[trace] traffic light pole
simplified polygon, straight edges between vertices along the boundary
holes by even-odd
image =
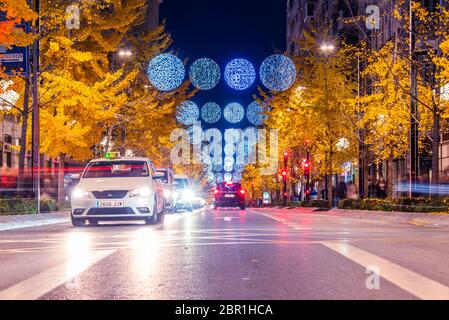
[[[310,155],[309,148],[307,145],[306,154],[306,162],[308,165],[308,166],[305,173],[306,181],[306,201],[310,201],[311,192],[310,183]]]
[[[32,171],[34,196],[37,202],[37,212],[40,213],[40,154],[39,147],[40,143],[39,108],[38,81],[39,65],[39,40],[34,40],[32,47],[32,98],[33,102],[32,107]],[[32,3],[35,10],[39,17],[40,0],[33,0]],[[33,34],[38,34],[40,26],[38,17],[33,27]]]
[[[284,203],[286,206],[288,202],[287,187],[287,175],[288,157],[286,156],[284,156],[284,171],[285,175],[283,175],[283,193]]]

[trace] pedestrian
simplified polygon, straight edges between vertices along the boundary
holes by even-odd
[[[386,197],[386,182],[383,176],[382,175],[378,181],[377,180],[376,186],[377,194],[378,198],[383,199],[387,198]]]
[[[350,199],[356,200],[358,199],[358,195],[356,190],[356,186],[351,180],[348,184],[347,191],[347,198]]]
[[[336,197],[336,205],[338,205],[338,202],[341,200],[345,199],[347,195],[347,186],[346,182],[342,181],[340,181],[337,186],[335,195]]]

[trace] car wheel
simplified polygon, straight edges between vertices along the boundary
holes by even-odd
[[[80,227],[85,225],[85,221],[82,219],[75,219],[72,217],[71,216],[71,221],[73,226],[76,227]]]
[[[158,221],[157,205],[156,198],[154,201],[153,213],[151,217],[145,219],[145,224],[149,225],[153,225],[157,223]]]
[[[244,206],[240,206],[241,211],[242,210],[245,210],[247,208]]]

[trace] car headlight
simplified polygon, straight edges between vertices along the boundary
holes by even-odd
[[[183,199],[183,200],[188,201],[192,201],[194,197],[193,191],[191,190],[185,190],[182,195]]]
[[[75,189],[72,193],[72,198],[85,198],[89,196],[88,192],[82,189]]]
[[[147,197],[151,195],[151,189],[147,187],[141,187],[134,190],[133,191],[131,195],[131,197],[135,197],[139,196],[143,197]]]

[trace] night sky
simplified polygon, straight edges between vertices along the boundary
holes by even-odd
[[[255,82],[249,89],[242,91],[232,90],[223,79],[224,68],[228,62],[235,58],[245,58],[253,64],[257,73],[263,60],[271,54],[285,51],[286,43],[286,0],[164,0],[160,8],[160,15],[161,21],[165,19],[167,24],[167,30],[171,35],[174,41],[171,49],[183,60],[188,59],[186,74],[191,63],[200,58],[207,57],[216,61],[220,66],[222,76],[219,84],[211,90],[198,92],[192,100],[201,108],[206,102],[217,102],[223,109],[229,102],[238,102],[246,108],[253,100],[252,95],[257,93],[257,86],[261,85],[258,76]],[[244,128],[251,125],[245,118],[242,122],[234,125],[229,124],[222,118],[219,123],[209,126],[222,128],[239,127]],[[205,122],[202,127],[207,128]]]

